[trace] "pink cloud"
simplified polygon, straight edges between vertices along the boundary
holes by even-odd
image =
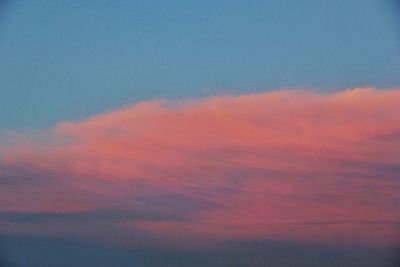
[[[329,94],[307,91],[283,91],[237,96],[225,96],[183,101],[150,101],[95,116],[79,122],[62,122],[48,131],[20,137],[12,142],[3,141],[0,164],[0,176],[4,182],[0,186],[0,212],[51,213],[76,213],[117,209],[132,212],[137,215],[110,223],[114,230],[128,233],[134,231],[156,236],[178,243],[217,242],[234,239],[279,239],[321,242],[387,245],[398,242],[400,221],[400,90],[377,90],[370,88],[360,88]],[[13,226],[2,224],[17,231],[31,227],[34,233],[38,226]],[[159,215],[144,216],[148,212]]]

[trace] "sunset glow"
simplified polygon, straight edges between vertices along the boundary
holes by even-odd
[[[182,101],[149,101],[107,112],[78,122],[61,122],[48,131],[32,133],[10,133],[2,146],[1,175],[6,182],[10,175],[15,178],[2,186],[1,202],[9,204],[1,208],[1,214],[38,218],[41,222],[1,222],[2,228],[10,232],[20,231],[50,235],[83,234],[110,241],[101,229],[107,226],[120,233],[123,242],[129,242],[130,233],[141,232],[145,241],[150,242],[157,236],[175,245],[213,245],[230,240],[275,239],[387,246],[398,243],[400,217],[398,211],[400,198],[398,174],[400,170],[400,90],[378,90],[370,88],[358,88],[330,94],[307,91],[284,91],[234,96],[222,96]],[[86,234],[86,223],[81,219],[89,217],[95,226]]]

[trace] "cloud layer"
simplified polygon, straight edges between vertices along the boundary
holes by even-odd
[[[0,228],[4,232],[56,235],[72,234],[128,242],[165,242],[183,245],[216,243],[232,240],[278,239],[313,242],[385,245],[398,244],[400,236],[400,90],[378,90],[370,88],[358,88],[330,94],[307,91],[282,91],[236,96],[221,96],[197,100],[175,101],[149,101],[95,116],[79,122],[61,122],[49,131],[7,135],[0,140]]]

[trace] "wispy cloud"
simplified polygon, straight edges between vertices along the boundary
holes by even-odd
[[[1,226],[11,228],[10,220],[17,224],[20,218],[35,219],[38,213],[42,224],[56,218],[51,214],[58,214],[58,219],[78,218],[75,226],[87,218],[98,219],[100,224],[104,216],[97,216],[97,210],[118,210],[116,222],[107,221],[115,231],[140,232],[177,242],[218,241],[237,239],[278,239],[387,244],[398,242],[399,226],[400,216],[400,90],[376,90],[369,87],[328,94],[309,91],[283,91],[237,96],[222,96],[196,100],[178,101],[149,101],[95,116],[79,122],[61,122],[52,129],[38,133],[14,134],[2,141],[0,165],[0,220],[7,221]]]

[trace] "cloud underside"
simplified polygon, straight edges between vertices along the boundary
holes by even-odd
[[[140,239],[151,243],[159,240],[179,244],[195,244],[203,242],[223,242],[229,240],[279,239],[301,241],[385,245],[399,242],[400,202],[400,90],[378,90],[370,88],[360,88],[329,94],[307,91],[282,91],[236,96],[223,96],[182,101],[150,101],[119,109],[77,122],[61,122],[47,131],[9,134],[0,140],[0,229],[4,232],[58,235],[73,234],[128,242]]]

